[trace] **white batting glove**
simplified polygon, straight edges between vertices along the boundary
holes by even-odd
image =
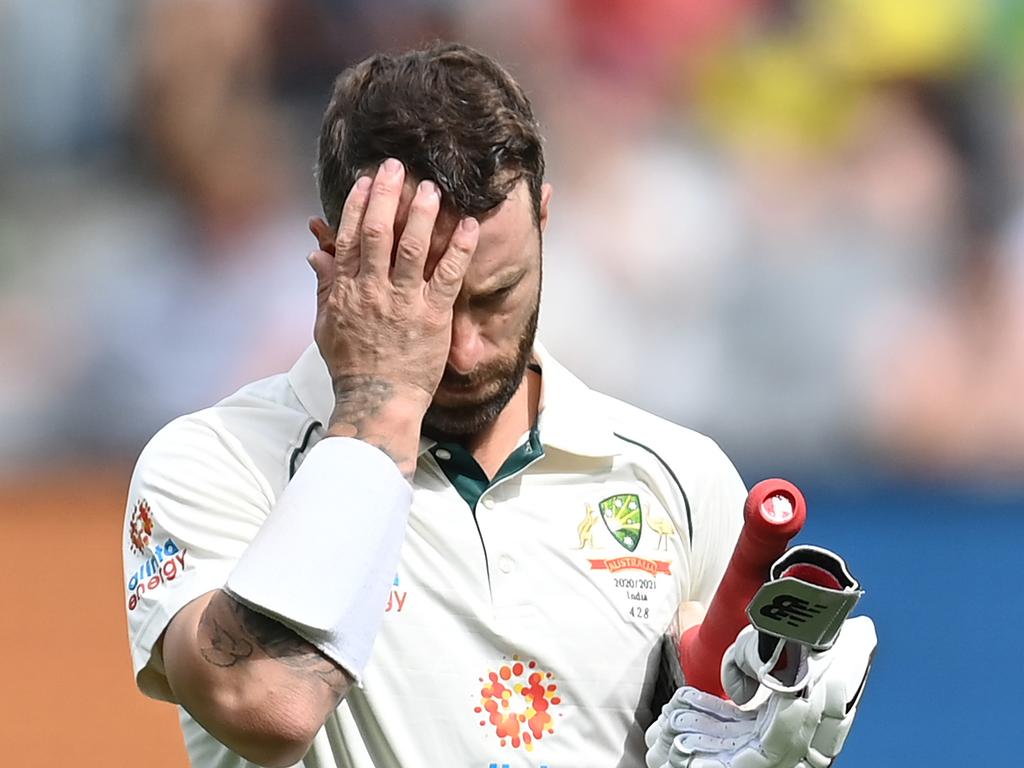
[[[828,768],[841,750],[854,718],[877,641],[872,621],[865,617],[848,620],[834,646],[829,651],[796,653],[798,660],[789,659],[788,670],[782,673],[759,656],[757,632],[745,629],[727,653],[723,666],[723,681],[728,689],[744,695],[763,683],[768,698],[756,708],[746,710],[714,696],[686,687],[679,689],[646,734],[648,768]],[[732,679],[725,679],[727,669]]]

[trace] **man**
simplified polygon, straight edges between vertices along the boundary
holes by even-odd
[[[737,536],[745,490],[734,468],[711,440],[588,390],[535,343],[541,280],[541,236],[548,218],[550,197],[538,128],[524,92],[498,64],[463,45],[438,45],[396,57],[375,56],[341,75],[324,118],[319,150],[319,182],[325,218],[309,222],[319,247],[308,259],[318,278],[315,343],[288,373],[252,384],[208,410],[180,418],[161,430],[142,453],[133,478],[125,525],[126,602],[137,683],[146,695],[178,703],[193,765],[420,766],[635,766],[643,763],[662,638],[682,603],[710,600]],[[675,697],[675,709],[699,714],[704,703]],[[649,737],[668,743],[673,721]]]

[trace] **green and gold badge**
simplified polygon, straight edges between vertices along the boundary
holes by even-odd
[[[609,531],[618,542],[630,552],[634,552],[638,545],[642,529],[642,513],[639,497],[635,494],[620,494],[602,500],[599,504],[601,515]]]

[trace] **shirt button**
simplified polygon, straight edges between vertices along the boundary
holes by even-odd
[[[511,573],[514,568],[514,561],[509,555],[502,555],[499,559],[499,568],[503,573],[507,574]]]
[[[495,501],[491,497],[487,497],[482,500],[483,506],[488,509],[493,509],[495,505]]]
[[[442,460],[447,460],[451,459],[451,454],[447,449],[440,448],[435,451],[435,458]]]

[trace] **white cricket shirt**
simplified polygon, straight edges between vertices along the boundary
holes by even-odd
[[[322,729],[301,765],[311,768],[503,768],[641,767],[662,637],[682,600],[709,601],[723,573],[741,525],[745,488],[732,465],[712,440],[588,389],[537,345],[534,358],[542,370],[543,407],[534,429],[490,484],[463,450],[423,440],[414,482],[414,497],[401,558],[361,690],[353,689]],[[141,454],[132,480],[124,529],[124,592],[134,669],[143,692],[160,696],[160,686],[142,673],[155,643],[177,611],[196,597],[221,587],[309,449],[321,438],[334,403],[328,368],[312,346],[288,373],[253,383],[213,407],[178,419],[160,431]],[[181,722],[193,766],[224,768],[250,765],[218,742],[182,710]],[[360,512],[339,502],[339,513],[352,515],[352,536],[358,536]],[[331,590],[328,582],[307,585],[309,590]]]

